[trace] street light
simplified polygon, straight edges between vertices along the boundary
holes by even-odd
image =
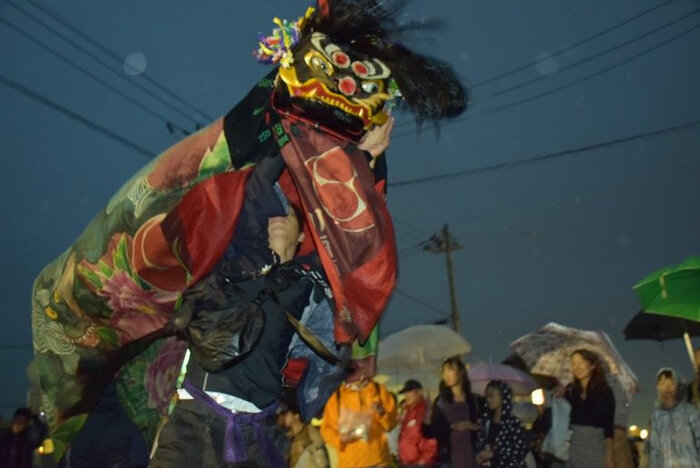
[[[539,388],[538,388],[531,393],[531,401],[533,405],[540,406],[544,404],[545,402],[545,397],[543,389]]]

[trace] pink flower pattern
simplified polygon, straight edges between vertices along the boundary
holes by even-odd
[[[115,271],[112,276],[104,280],[103,287],[98,290],[96,294],[108,298],[107,305],[112,309],[113,313],[109,320],[109,324],[121,332],[123,343],[137,339],[151,332],[162,328],[166,323],[179,294],[172,292],[165,292],[153,289],[144,291],[125,270]]]
[[[176,382],[179,375],[181,363],[187,348],[186,343],[172,339],[164,343],[161,347],[158,355],[150,364],[146,372],[144,379],[144,384],[148,397],[148,407],[155,408],[162,414],[166,413],[171,398],[176,387]]]

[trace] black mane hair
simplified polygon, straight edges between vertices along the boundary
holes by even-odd
[[[425,121],[435,121],[458,116],[466,110],[468,103],[467,91],[450,65],[438,59],[417,54],[398,42],[399,33],[421,29],[420,25],[413,24],[399,25],[396,19],[409,0],[318,0],[317,9],[305,24],[302,36],[316,31],[326,34],[336,44],[343,45],[366,56],[377,58],[388,65],[409,110],[414,114],[419,125]]]

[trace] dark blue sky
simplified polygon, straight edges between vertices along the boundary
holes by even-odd
[[[686,129],[542,161],[441,180],[389,187],[389,205],[395,218],[401,259],[399,289],[445,312],[433,311],[399,294],[394,297],[382,323],[387,331],[442,318],[450,308],[443,256],[422,252],[416,246],[447,222],[463,248],[454,255],[459,305],[464,333],[473,346],[472,360],[499,361],[508,354],[510,341],[551,321],[582,328],[606,330],[640,378],[643,390],[635,402],[632,421],[644,425],[654,399],[654,374],[661,365],[672,365],[689,375],[688,361],[681,343],[623,342],[621,329],[640,307],[630,286],[649,272],[700,253],[700,192],[700,125]],[[576,63],[677,20],[699,8],[698,0],[637,0],[570,2],[543,0],[539,2],[416,0],[408,11],[410,19],[446,18],[446,30],[408,37],[409,44],[451,62],[468,85],[473,85],[473,106],[462,121],[442,126],[439,141],[431,131],[400,136],[414,129],[409,116],[400,114],[389,156],[390,183],[512,162],[654,131],[700,120],[700,33],[697,29],[673,40],[699,23],[695,14],[618,49],[569,69]],[[3,310],[0,314],[0,370],[6,377],[0,391],[0,414],[7,417],[23,399],[27,387],[24,369],[31,357],[30,284],[43,266],[67,248],[118,187],[150,159],[0,82],[0,134],[2,162],[0,217]],[[273,16],[292,18],[302,15],[308,3],[296,0],[166,2],[64,0],[43,3],[122,56],[141,52],[147,60],[146,73],[213,117],[225,113],[267,71],[251,57],[258,31],[270,31]],[[177,141],[162,122],[38,46],[0,21],[0,74],[156,153]],[[191,129],[191,122],[138,90],[3,2],[0,17],[51,47],[137,101],[180,126]],[[579,47],[569,47],[663,2],[660,8]],[[65,34],[72,34],[25,0],[17,4]],[[524,70],[500,80],[476,86],[522,64]],[[489,96],[535,78],[534,83],[493,99]],[[493,109],[548,92],[542,97],[498,111]],[[119,74],[129,77],[119,63]]]

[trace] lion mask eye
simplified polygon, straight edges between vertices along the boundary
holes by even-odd
[[[372,94],[377,93],[379,90],[379,86],[374,82],[363,82],[362,84],[362,88],[365,93]]]

